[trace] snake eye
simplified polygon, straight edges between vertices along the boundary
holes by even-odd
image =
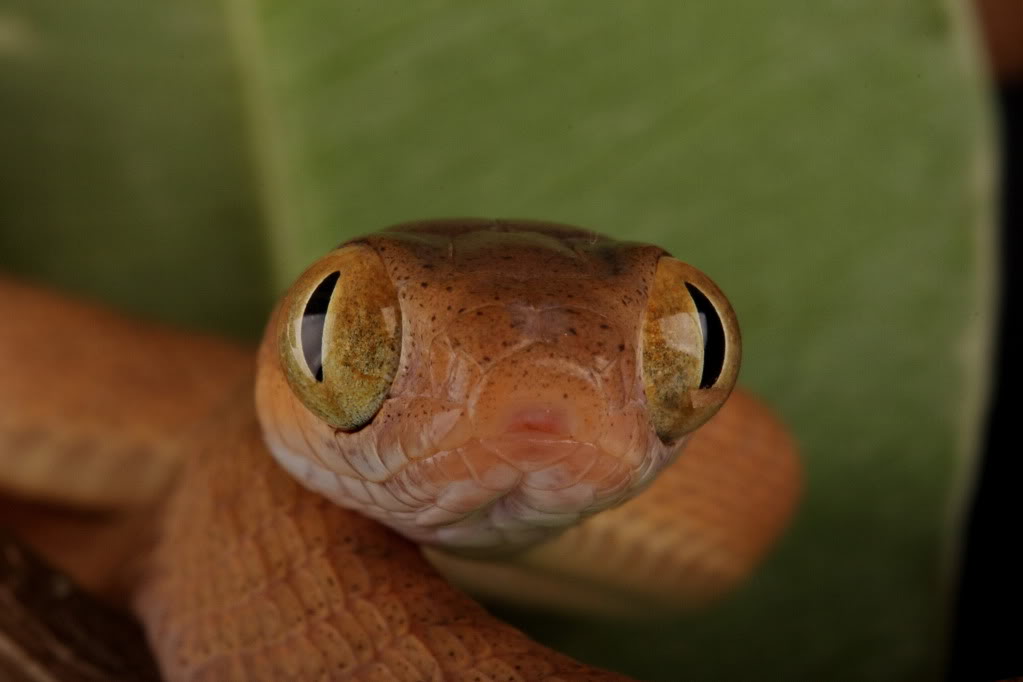
[[[326,315],[333,292],[341,273],[336,271],[322,280],[313,291],[307,302],[302,316],[300,333],[302,350],[307,369],[319,383],[323,381],[323,332]]]
[[[648,300],[642,331],[642,361],[644,386],[651,422],[662,441],[671,442],[700,426],[716,413],[730,393],[736,381],[741,357],[741,341],[736,318],[728,301],[714,283],[698,270],[673,258],[663,257],[658,264]]]
[[[401,346],[401,315],[396,291],[378,255],[370,247],[350,244],[327,255],[303,274],[285,297],[282,313],[286,316],[279,341],[282,367],[292,390],[306,407],[330,425],[349,432],[363,427],[372,420],[388,394],[399,363]]]

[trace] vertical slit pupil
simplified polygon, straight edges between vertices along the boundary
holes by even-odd
[[[337,271],[330,274],[319,283],[312,293],[306,304],[303,314],[301,325],[301,343],[304,359],[310,372],[318,382],[323,382],[323,361],[322,357],[323,337],[323,332],[327,310],[335,288],[341,273]]]
[[[722,321],[714,307],[706,296],[694,285],[686,283],[686,287],[693,300],[700,318],[700,322],[703,333],[704,345],[704,359],[700,385],[701,389],[710,388],[716,383],[723,369],[725,354],[725,335]]]

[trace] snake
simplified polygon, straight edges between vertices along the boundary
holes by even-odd
[[[13,498],[50,504],[6,519],[78,582],[123,604],[139,617],[165,680],[489,680],[511,682],[629,679],[550,650],[487,612],[477,597],[614,618],[645,618],[711,603],[749,577],[789,523],[803,485],[794,437],[765,403],[736,385],[742,351],[737,316],[710,277],[654,245],[616,240],[585,229],[535,220],[447,219],[405,223],[343,243],[310,266],[275,305],[258,348],[138,319],[6,276],[0,284],[0,491]]]

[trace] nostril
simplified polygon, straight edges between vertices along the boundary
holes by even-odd
[[[563,411],[545,407],[531,407],[520,409],[512,413],[506,425],[507,433],[537,433],[561,436],[571,435],[571,426],[570,421]]]

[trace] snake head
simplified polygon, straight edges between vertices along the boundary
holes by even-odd
[[[741,352],[737,322],[728,301],[706,276],[654,246],[612,240],[584,230],[547,223],[451,220],[403,225],[341,245],[307,270],[283,298],[269,323],[260,354],[256,403],[266,442],[276,459],[305,485],[340,504],[380,520],[411,539],[467,553],[513,552],[549,538],[589,515],[625,501],[643,489],[680,452],[689,434],[718,410],[735,384]]]

